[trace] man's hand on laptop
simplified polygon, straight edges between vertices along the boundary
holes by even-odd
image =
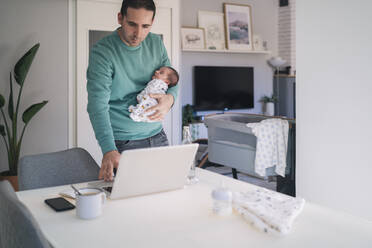
[[[120,154],[118,151],[114,150],[112,151],[106,152],[103,157],[102,162],[101,168],[99,174],[99,179],[103,179],[106,181],[112,181],[113,179],[113,169],[118,167],[119,162],[120,158]]]

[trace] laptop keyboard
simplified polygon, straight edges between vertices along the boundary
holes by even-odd
[[[88,186],[92,187],[101,188],[106,188],[111,187],[111,189],[113,185],[113,181],[109,182],[102,180],[98,181],[90,182],[89,181]]]

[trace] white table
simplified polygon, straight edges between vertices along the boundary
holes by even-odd
[[[223,179],[230,189],[238,191],[246,191],[256,186],[204,170],[198,168],[197,172],[201,180],[198,184],[179,190],[139,197],[119,200],[108,200],[104,207],[104,212],[102,216],[93,220],[79,220],[75,215],[75,210],[57,213],[44,204],[44,199],[57,196],[58,192],[70,188],[65,186],[17,192],[19,197],[28,207],[40,225],[43,232],[49,241],[56,247],[85,247],[89,248],[98,247],[163,247],[188,247],[281,247],[285,248],[292,247],[349,247],[372,247],[372,223],[347,214],[306,202],[303,212],[295,220],[291,234],[283,237],[274,236],[260,232],[253,228],[240,216],[236,213],[227,217],[220,217],[213,214],[212,209],[211,191]]]

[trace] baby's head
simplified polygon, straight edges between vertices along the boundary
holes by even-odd
[[[152,78],[153,79],[160,79],[167,83],[169,87],[176,86],[179,80],[179,75],[177,71],[173,68],[168,66],[164,66],[162,67],[161,67],[157,70],[155,72]]]

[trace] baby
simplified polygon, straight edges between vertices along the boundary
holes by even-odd
[[[149,96],[149,94],[165,94],[168,88],[177,85],[179,80],[179,76],[176,70],[171,67],[164,66],[155,71],[154,75],[152,76],[152,80],[148,83],[144,90],[141,91],[137,96],[137,100],[138,104],[134,107],[133,105],[129,106],[130,117],[137,122],[153,122],[147,117],[155,112],[154,111],[144,112],[149,108],[158,104],[157,100]]]

